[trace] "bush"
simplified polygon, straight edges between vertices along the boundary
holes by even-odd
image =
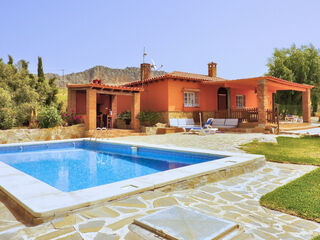
[[[61,118],[62,116],[62,120],[66,123],[64,125],[70,126],[81,123],[82,121],[81,116],[76,114],[74,111],[73,109],[70,114],[68,111],[62,113]]]
[[[19,126],[28,126],[30,122],[31,112],[32,114],[33,109],[36,109],[37,105],[37,103],[30,103],[26,102],[26,103],[21,104],[16,107],[16,125]]]
[[[13,110],[8,108],[1,108],[0,111],[0,129],[6,130],[4,129],[10,129],[14,126],[15,122],[15,115]]]
[[[141,125],[150,126],[154,125],[155,124],[159,121],[160,117],[160,116],[158,112],[148,111],[143,111],[138,114],[137,119],[140,120]]]
[[[4,89],[0,87],[0,108],[10,108],[8,107],[12,106],[12,100],[11,95],[9,91]]]
[[[118,119],[124,120],[127,125],[130,124],[131,120],[131,111],[125,111],[121,113],[117,116],[117,120]]]
[[[62,120],[60,115],[57,110],[56,107],[52,106],[44,106],[40,111],[38,115],[39,127],[42,128],[49,128],[54,127],[60,125]]]

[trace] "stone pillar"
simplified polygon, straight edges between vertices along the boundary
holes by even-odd
[[[86,92],[86,120],[87,118],[86,126],[88,129],[89,130],[96,129],[96,123],[97,119],[96,115],[97,111],[96,106],[97,108],[96,99],[96,90],[92,89],[87,89]]]
[[[267,124],[267,112],[266,112],[268,108],[268,91],[267,80],[265,79],[263,79],[258,81],[257,91],[258,103],[258,123],[263,126]]]
[[[302,92],[302,104],[303,118],[303,122],[306,123],[311,123],[311,93],[310,89],[306,89],[306,91]]]
[[[117,105],[118,99],[117,95],[113,95],[112,98],[112,104],[111,108],[112,112],[112,127],[111,125],[112,129],[115,125],[115,123],[117,116]]]
[[[140,93],[133,93],[132,99],[131,114],[131,128],[138,131],[140,128],[140,121],[136,118],[137,116],[140,112]]]
[[[76,111],[76,90],[71,90],[73,89],[68,88],[68,111],[70,111],[71,113],[72,110]]]

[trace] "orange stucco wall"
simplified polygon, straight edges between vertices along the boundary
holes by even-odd
[[[250,89],[248,89],[232,88],[231,86],[230,91],[231,109],[236,109],[236,96],[239,95],[245,95],[245,100],[246,108],[256,108],[257,106],[257,95],[254,88]]]
[[[123,112],[126,111],[131,111],[132,97],[132,96],[119,95],[118,97],[117,106],[117,112],[118,114]]]
[[[160,80],[160,81],[148,84],[147,84],[143,86],[144,90],[141,94],[141,111],[168,111],[168,80]]]
[[[102,94],[97,94],[97,104],[101,105],[100,106],[100,109],[99,109],[102,114],[105,114],[106,112],[106,108],[111,109],[111,106],[110,95]]]
[[[69,109],[71,110],[75,110],[77,114],[86,114],[86,92],[84,91],[76,91],[76,109]]]

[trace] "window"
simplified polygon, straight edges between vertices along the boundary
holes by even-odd
[[[245,107],[245,95],[236,95],[236,108],[239,109],[244,109]]]
[[[199,107],[199,92],[184,92],[184,106],[187,107]]]

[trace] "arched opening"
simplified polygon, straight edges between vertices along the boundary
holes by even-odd
[[[217,95],[218,101],[218,108],[219,112],[221,110],[227,110],[228,108],[228,90],[226,88],[220,87],[222,88],[219,88],[217,93],[218,97]]]

